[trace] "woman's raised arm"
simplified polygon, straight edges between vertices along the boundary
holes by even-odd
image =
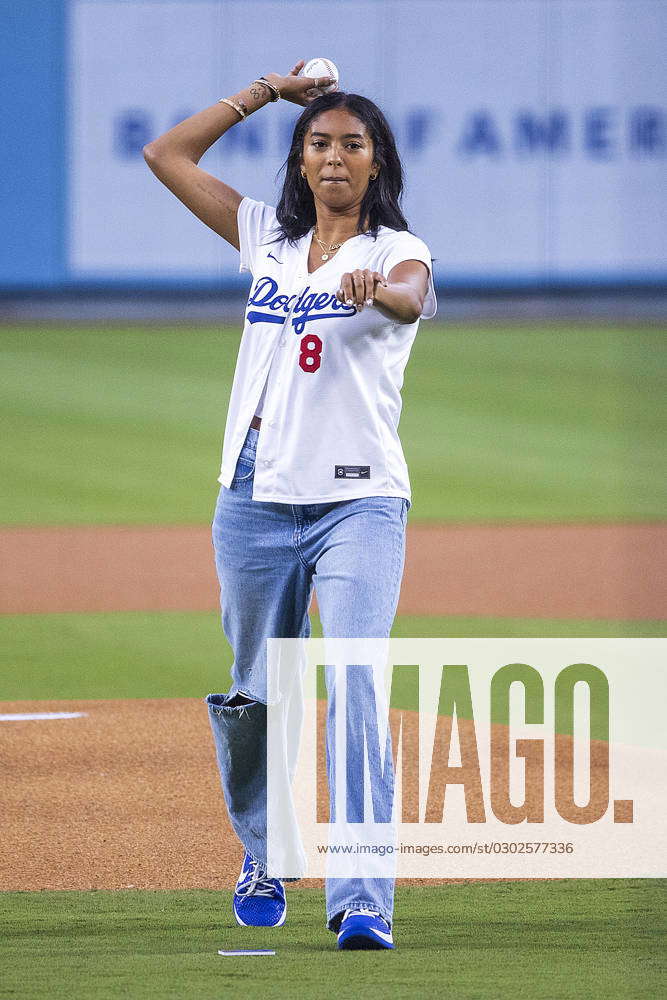
[[[234,189],[198,166],[200,158],[228,129],[269,102],[277,99],[276,94],[298,105],[305,106],[318,95],[307,93],[317,87],[325,87],[333,81],[329,78],[316,79],[297,76],[304,64],[301,60],[293,68],[288,76],[283,77],[273,73],[266,74],[266,83],[255,82],[231,97],[188,118],[144,147],[144,157],[151,170],[166,187],[203,222],[233,246],[239,250],[237,211],[243,196]]]

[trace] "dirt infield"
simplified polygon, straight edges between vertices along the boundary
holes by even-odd
[[[0,721],[0,766],[3,784],[0,820],[0,890],[44,890],[233,888],[243,854],[230,825],[219,782],[205,704],[197,699],[136,700],[0,703],[0,713],[83,712],[85,717],[43,721]],[[591,763],[591,786],[598,782],[594,747]],[[322,881],[304,878],[298,887],[320,886]],[[429,884],[468,881],[459,879],[428,879]],[[408,742],[416,731],[408,721]],[[444,765],[433,762],[436,778]],[[402,879],[401,884],[415,884],[423,880]]]
[[[408,527],[407,558],[398,614],[640,620],[663,618],[667,601],[667,587],[663,569],[667,547],[667,523],[645,524],[544,525],[540,524],[438,525],[418,524]],[[208,610],[217,608],[218,594],[208,527],[158,526],[53,527],[0,529],[0,613],[87,612],[137,610]]]
[[[0,889],[221,888],[228,885],[230,872],[237,869],[242,856],[228,820],[218,779],[205,705],[193,699],[163,700],[4,703],[1,712],[84,711],[86,717],[64,721],[0,723],[1,764],[3,775],[0,866]]]

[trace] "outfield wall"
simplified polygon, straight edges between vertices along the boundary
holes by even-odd
[[[439,282],[450,287],[504,288],[519,286],[657,285],[667,283],[667,214],[663,187],[667,149],[666,67],[661,42],[667,22],[667,5],[661,0],[337,0],[304,3],[239,0],[32,0],[22,5],[3,0],[0,57],[4,99],[3,190],[0,199],[0,221],[7,236],[0,259],[0,289],[118,287],[200,289],[240,288],[236,253],[188,213],[150,174],[140,152],[146,142],[185,116],[234,91],[262,71],[287,69],[290,60],[322,52],[340,65],[343,88],[373,97],[386,111],[396,133],[407,170],[406,213],[413,229],[430,243]],[[277,200],[275,177],[285,155],[297,108],[283,103],[267,108],[227,134],[201,162],[244,193],[269,202]]]

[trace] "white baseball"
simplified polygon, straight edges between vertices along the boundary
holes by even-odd
[[[323,77],[332,77],[336,82],[324,88],[317,88],[319,94],[332,92],[338,89],[339,72],[335,64],[329,59],[322,57],[316,57],[308,61],[298,75],[317,79]]]

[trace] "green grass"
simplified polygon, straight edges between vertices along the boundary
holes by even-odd
[[[1,997],[81,999],[127,997],[137,1000],[215,1000],[223,996],[353,1000],[366,994],[392,998],[439,997],[461,1000],[585,1000],[591,997],[613,1000],[652,1000],[662,993],[661,936],[664,932],[664,882],[634,879],[539,882],[503,882],[446,886],[401,887],[397,891],[395,933],[398,948],[393,952],[337,953],[334,936],[323,928],[323,894],[316,890],[291,890],[288,923],[278,931],[238,928],[231,920],[229,894],[206,891],[170,892],[64,892],[0,894]],[[276,957],[224,959],[217,949],[275,947]]]
[[[602,328],[557,326],[488,328],[424,325],[418,335],[406,375],[401,433],[413,480],[415,518],[466,521],[497,519],[586,520],[636,520],[662,518],[665,510],[664,383],[666,344],[665,331],[655,328]],[[3,428],[0,523],[202,523],[210,520],[216,494],[222,433],[239,336],[239,328],[116,328],[76,329],[6,327],[0,328],[0,362],[4,379],[0,415]]]
[[[0,617],[0,700],[195,697],[227,689],[232,658],[216,613],[118,612],[98,614],[17,615]],[[652,637],[665,635],[665,622],[572,621],[535,619],[397,617],[392,635],[399,637]],[[320,623],[314,618],[313,635],[321,635]],[[415,707],[399,697],[399,707]]]

